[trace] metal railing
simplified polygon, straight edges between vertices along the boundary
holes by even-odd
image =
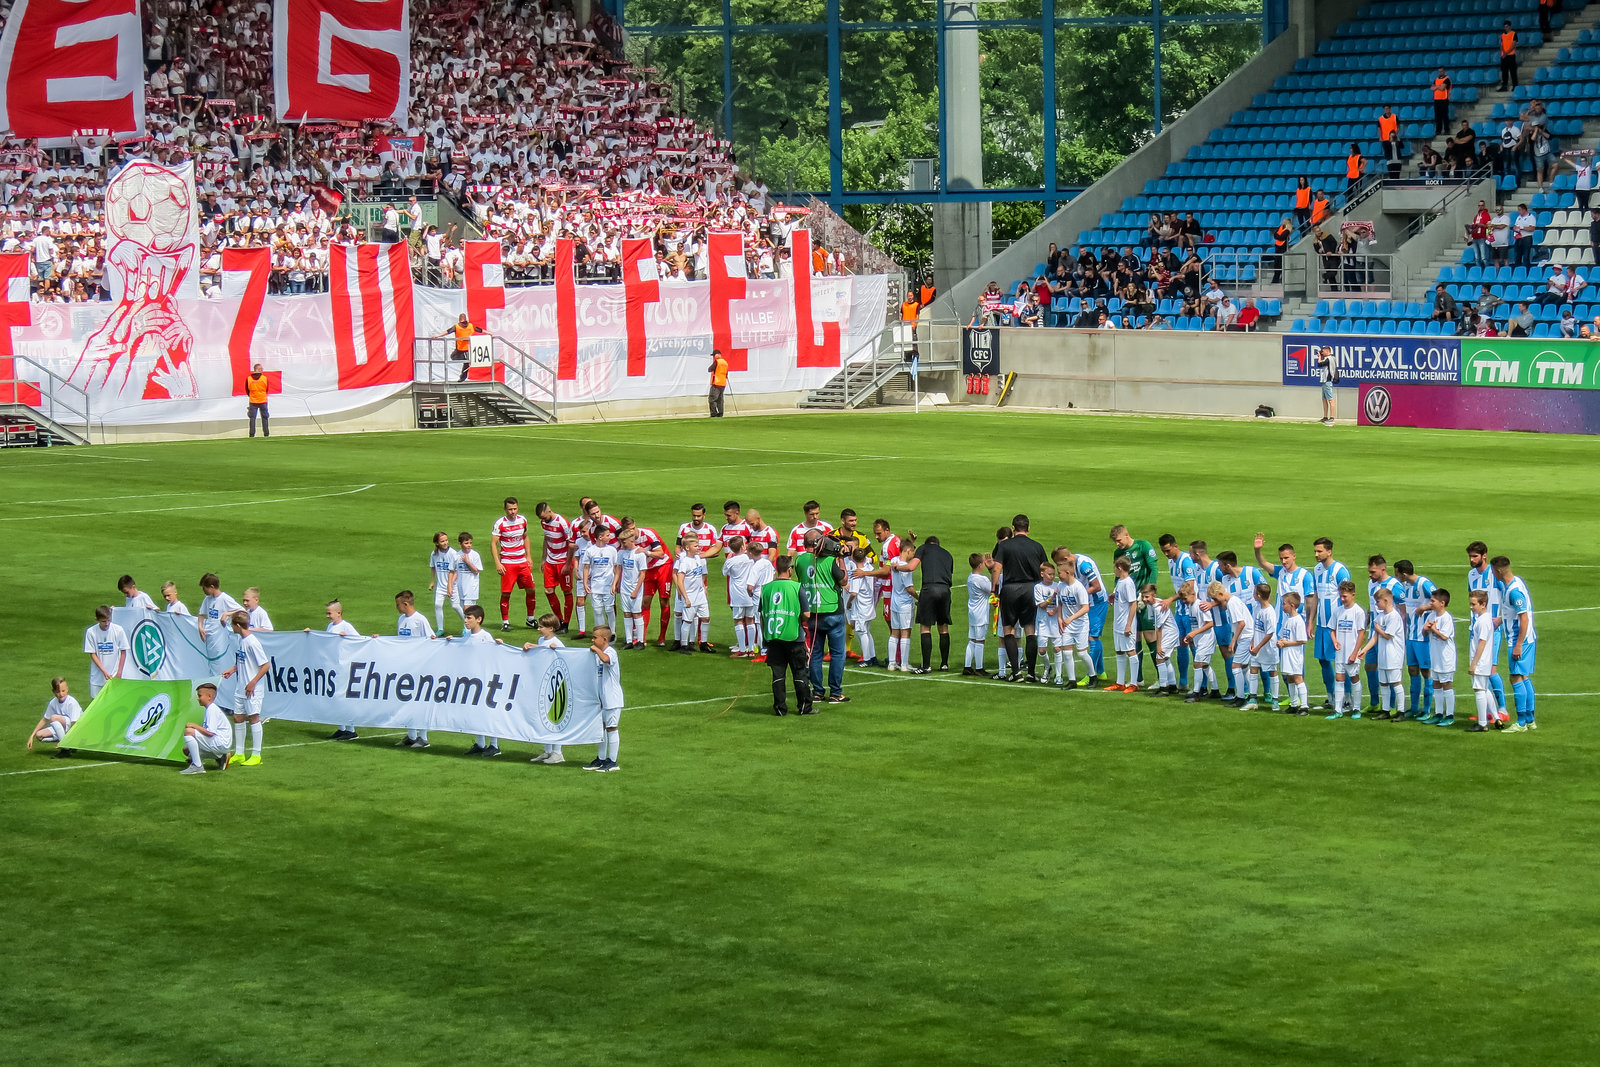
[[[80,438],[82,443],[90,443],[90,431],[93,420],[89,395],[86,391],[47,369],[27,356],[8,357],[11,368],[10,375],[0,375],[0,396],[11,400],[0,400],[0,407],[17,406],[28,408],[63,430]],[[36,389],[39,395],[37,404],[31,402]]]
[[[914,325],[896,321],[889,324],[874,338],[843,359],[840,372],[823,387],[842,386],[844,406],[854,408],[899,372],[912,372],[914,359],[916,372],[942,370],[961,366],[961,331],[957,323],[923,321]]]
[[[558,407],[555,368],[505,338],[491,335],[490,381],[473,381],[466,375],[472,364],[457,358],[453,338],[445,337],[417,338],[414,351],[414,383],[435,388],[447,394],[453,391],[476,391],[487,385],[499,384],[514,393],[552,422],[556,421]],[[495,366],[502,367],[501,378],[492,377]]]
[[[1213,252],[1205,259],[1204,276],[1228,293],[1253,298],[1281,298],[1284,294],[1283,269],[1286,256],[1273,252]]]
[[[1303,254],[1307,260],[1304,266],[1307,296],[1317,299],[1357,296],[1392,299],[1407,292],[1407,269],[1404,261],[1396,255],[1359,252],[1326,254],[1311,252]]]
[[[1479,183],[1492,177],[1493,171],[1491,165],[1485,164],[1464,177],[1438,178],[1442,182],[1450,182],[1449,187],[1434,206],[1418,214],[1394,239],[1397,247],[1419,234],[1441,215],[1456,201],[1476,188]]]

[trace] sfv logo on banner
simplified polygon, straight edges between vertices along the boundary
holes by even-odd
[[[387,120],[406,125],[410,92],[408,0],[274,0],[273,22],[276,117],[280,120]]]
[[[1354,337],[1346,335],[1300,335],[1285,335],[1283,342],[1283,385],[1320,385],[1320,375],[1316,363],[1317,352],[1324,345],[1331,347],[1341,372],[1341,386],[1355,386],[1368,383],[1409,383],[1460,384],[1461,345],[1455,338],[1429,337]]]
[[[145,78],[142,29],[138,0],[14,0],[0,43],[0,127],[21,138],[71,138],[78,129],[105,129],[117,133],[142,133],[145,119]]]

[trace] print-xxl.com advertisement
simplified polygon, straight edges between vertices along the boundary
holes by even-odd
[[[1461,380],[1462,348],[1455,338],[1428,337],[1321,335],[1290,334],[1283,339],[1283,385],[1319,385],[1321,381],[1317,358],[1322,347],[1328,347],[1340,370],[1340,386],[1351,387],[1369,383],[1404,383],[1455,384]]]

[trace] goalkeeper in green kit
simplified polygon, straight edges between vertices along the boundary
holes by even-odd
[[[1110,529],[1110,538],[1115,546],[1113,561],[1125,558],[1129,560],[1131,577],[1137,590],[1156,583],[1158,560],[1155,548],[1146,540],[1132,538],[1124,525],[1119,524]],[[1153,658],[1156,652],[1154,622],[1150,609],[1141,602],[1136,616],[1141,643],[1135,680],[1142,683],[1142,668],[1144,649],[1148,648]]]

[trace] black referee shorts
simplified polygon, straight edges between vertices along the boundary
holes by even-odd
[[[951,588],[947,585],[925,586],[920,592],[916,615],[916,624],[928,626],[950,626]]]
[[[1037,609],[1034,601],[1032,583],[1024,583],[1002,586],[999,598],[999,606],[1002,625],[1016,626],[1033,625]]]

